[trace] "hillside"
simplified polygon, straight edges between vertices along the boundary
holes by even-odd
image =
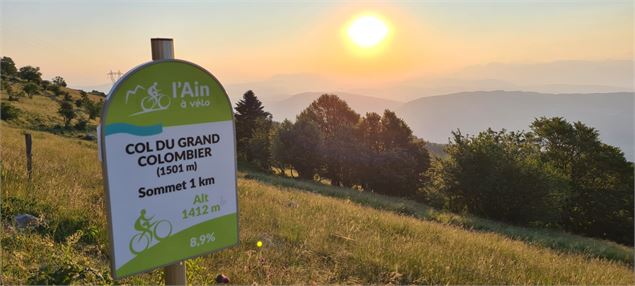
[[[11,125],[34,130],[46,131],[76,137],[83,137],[87,134],[95,135],[95,128],[99,123],[99,119],[90,119],[85,109],[76,106],[75,102],[81,99],[82,95],[79,90],[70,88],[62,87],[60,92],[67,93],[76,110],[76,119],[72,122],[76,123],[78,119],[87,121],[87,126],[85,130],[63,129],[64,121],[63,117],[58,113],[59,105],[65,98],[61,95],[55,95],[49,90],[40,90],[30,98],[26,96],[19,97],[17,101],[10,101],[8,95],[4,90],[0,91],[0,99],[4,104],[8,104],[18,109],[20,114],[17,119],[11,121]],[[102,95],[90,93],[85,94],[89,100],[96,104],[102,104],[105,99]],[[13,83],[9,82],[2,83],[12,87],[17,92],[21,90],[24,84],[19,81]]]
[[[433,142],[447,143],[451,131],[458,129],[463,133],[475,134],[490,127],[496,130],[504,128],[508,130],[528,130],[530,125],[534,118],[542,116],[560,116],[570,121],[580,121],[599,130],[600,137],[605,143],[621,148],[628,160],[634,160],[634,115],[633,108],[635,101],[635,93],[554,94],[514,91],[481,91],[479,92],[468,92],[421,98],[404,104],[395,110],[411,127],[416,135]]]
[[[234,284],[341,283],[454,284],[624,284],[633,282],[632,249],[612,243],[559,233],[512,227],[483,220],[440,212],[409,201],[325,186],[310,182],[296,181],[244,170],[239,174],[240,246],[188,262],[188,277],[191,284],[210,283],[219,272],[228,275]],[[2,266],[2,284],[93,283],[110,283],[108,272],[107,237],[100,163],[97,159],[96,142],[31,130],[33,134],[34,171],[32,183],[28,182],[25,170],[23,128],[17,123],[1,123],[2,138],[0,153],[2,160],[2,246],[4,262]],[[54,99],[36,98],[21,100],[22,109],[42,108],[32,113],[42,113],[56,121]],[[15,214],[31,213],[42,219],[42,224],[30,230],[18,230],[13,221]],[[162,282],[162,271],[154,272],[125,279],[120,283],[141,284],[157,284]],[[255,247],[258,240],[265,242],[262,248]]]

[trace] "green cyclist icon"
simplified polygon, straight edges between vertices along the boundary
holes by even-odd
[[[142,252],[148,248],[153,240],[160,241],[163,239],[168,237],[172,232],[172,224],[167,220],[152,221],[153,217],[145,218],[146,210],[142,209],[140,212],[140,216],[136,219],[134,227],[139,232],[132,237],[129,244],[130,252],[136,255]]]

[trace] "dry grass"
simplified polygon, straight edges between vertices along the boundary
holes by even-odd
[[[575,254],[570,254],[511,239],[504,235],[472,231],[450,225],[420,219],[362,205],[347,199],[335,198],[246,178],[243,172],[239,181],[240,225],[240,246],[188,262],[190,282],[194,284],[210,284],[218,273],[226,273],[234,283],[243,284],[341,283],[456,284],[633,284],[634,273],[629,264]],[[25,173],[23,131],[1,123],[2,193],[2,247],[3,253],[2,282],[6,284],[22,284],[32,282],[43,276],[68,275],[77,283],[109,283],[106,250],[100,164],[97,159],[96,144],[34,131],[34,180],[30,186]],[[13,229],[10,215],[19,210],[30,211],[44,216],[50,226],[57,225],[59,230],[43,229],[28,231],[17,231]],[[135,284],[155,284],[161,282],[162,272],[156,271],[120,281]],[[80,274],[66,271],[68,265],[80,266]],[[81,218],[88,218],[85,223],[67,224],[76,228],[66,226],[61,221],[81,222]],[[255,246],[259,239],[265,244],[261,249]],[[93,238],[85,236],[89,232],[96,232]]]

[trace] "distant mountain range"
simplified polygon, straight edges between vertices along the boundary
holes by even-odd
[[[247,90],[253,90],[268,111],[272,112],[275,120],[292,119],[324,92],[337,94],[359,113],[374,112],[380,113],[385,109],[395,110],[410,125],[417,136],[432,142],[447,143],[452,130],[460,129],[465,133],[474,134],[487,128],[515,130],[526,130],[533,119],[540,116],[562,116],[571,121],[580,121],[599,130],[601,138],[607,143],[621,148],[630,161],[634,159],[634,79],[634,60],[600,60],[596,61],[565,60],[540,63],[492,63],[467,67],[461,70],[437,76],[427,76],[394,82],[378,83],[358,82],[332,78],[310,73],[276,75],[265,80],[225,84],[225,89],[234,105]],[[79,87],[88,90],[94,89],[108,91],[108,85]]]
[[[382,113],[386,109],[393,110],[402,104],[402,102],[394,101],[373,97],[354,94],[341,92],[306,92],[304,93],[297,94],[283,100],[270,102],[264,102],[265,108],[272,113],[274,120],[281,121],[285,119],[295,120],[296,115],[307,107],[321,95],[327,93],[336,95],[348,103],[351,108],[362,115],[368,112]]]
[[[448,143],[451,131],[459,129],[464,133],[475,134],[488,128],[514,130],[529,130],[529,126],[533,119],[542,116],[561,116],[570,121],[580,121],[599,130],[600,136],[604,142],[621,148],[627,158],[632,161],[635,155],[634,144],[635,128],[634,119],[635,93],[628,92],[574,94],[554,94],[518,91],[485,91],[465,92],[419,98],[405,103],[349,93],[333,93],[349,103],[352,108],[362,115],[368,112],[381,112],[385,109],[392,109],[407,122],[417,136],[431,142]],[[273,114],[275,120],[289,119],[294,120],[296,115],[324,92],[308,92],[295,95],[280,101],[265,102],[265,108]]]

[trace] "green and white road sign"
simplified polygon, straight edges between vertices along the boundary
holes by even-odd
[[[104,107],[100,129],[100,149],[106,188],[107,207],[110,227],[113,277],[120,278],[232,246],[238,244],[238,209],[236,191],[236,168],[235,135],[232,108],[226,92],[218,81],[206,70],[194,64],[180,60],[163,60],[146,63],[130,71],[116,83],[109,94]]]

